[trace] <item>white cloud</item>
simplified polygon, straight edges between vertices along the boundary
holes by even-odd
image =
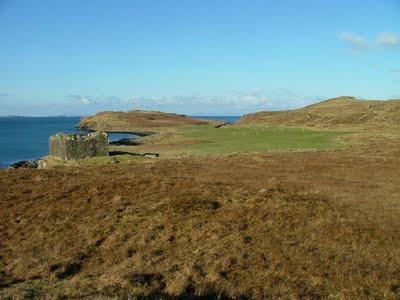
[[[348,43],[350,47],[352,52],[360,52],[364,50],[369,47],[369,45],[367,41],[361,36],[347,32],[343,32],[337,37],[342,40]]]
[[[87,105],[95,104],[98,102],[95,99],[85,96],[71,94],[67,97],[69,98],[71,102]]]
[[[94,102],[94,101],[86,97],[82,97],[80,100],[81,103],[84,104],[93,104]]]
[[[267,104],[270,102],[269,98],[261,91],[257,90],[255,91],[235,91],[230,95],[227,96],[227,99],[229,99],[237,105],[250,105],[250,106]]]
[[[369,41],[363,37],[349,32],[343,32],[337,37],[341,40],[347,42],[350,47],[351,53],[359,53],[365,50],[370,49],[379,48],[377,47],[385,48],[399,46],[400,44],[400,36],[393,33],[386,32],[382,32],[378,34],[375,40]]]
[[[378,35],[377,40],[378,45],[379,45],[383,47],[392,47],[400,45],[400,36],[398,36],[395,34],[387,32],[383,32]]]

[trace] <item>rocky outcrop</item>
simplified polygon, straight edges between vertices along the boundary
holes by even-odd
[[[11,170],[12,169],[29,168],[34,169],[38,168],[39,161],[41,161],[38,159],[34,159],[36,160],[24,160],[16,162],[10,165]]]
[[[124,138],[119,140],[110,142],[110,145],[115,145],[120,146],[118,145],[129,146],[136,146],[141,144],[142,143],[138,141],[137,138]]]
[[[110,156],[123,155],[138,156],[150,158],[159,158],[161,154],[157,153],[150,152],[142,153],[125,152],[123,151],[111,151],[110,154]]]
[[[219,124],[213,127],[216,128],[220,128],[224,126],[230,125],[234,124],[230,122],[225,122],[220,124]]]

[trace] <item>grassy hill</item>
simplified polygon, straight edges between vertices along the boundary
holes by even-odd
[[[360,100],[353,97],[344,96],[324,101],[298,109],[285,111],[274,111],[276,112],[267,111],[250,114],[243,116],[238,122],[239,125],[252,126],[258,125],[277,126],[285,126],[308,127],[326,129],[391,129],[400,128],[400,100],[390,100],[386,101],[370,100]]]
[[[140,134],[144,134],[151,132],[157,132],[173,130],[186,125],[205,125],[217,123],[217,122],[209,120],[202,120],[189,117],[185,115],[152,111],[132,110],[134,111],[122,112],[100,112],[93,116],[87,117],[82,119],[78,126],[79,127],[86,130],[93,130],[113,132],[134,132]]]

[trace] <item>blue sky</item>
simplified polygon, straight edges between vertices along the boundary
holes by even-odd
[[[400,0],[338,0],[334,1],[298,0],[255,1],[251,0],[153,1],[108,1],[0,0],[0,115],[84,115],[103,110],[119,110],[138,109],[159,110],[198,115],[237,115],[254,111],[293,108],[331,97],[346,95],[376,99],[400,98]]]

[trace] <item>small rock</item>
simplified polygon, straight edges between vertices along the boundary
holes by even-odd
[[[117,164],[120,162],[118,160],[114,159],[113,158],[110,162],[110,164]]]
[[[161,154],[155,153],[145,153],[141,156],[152,158],[158,158],[160,155]]]

